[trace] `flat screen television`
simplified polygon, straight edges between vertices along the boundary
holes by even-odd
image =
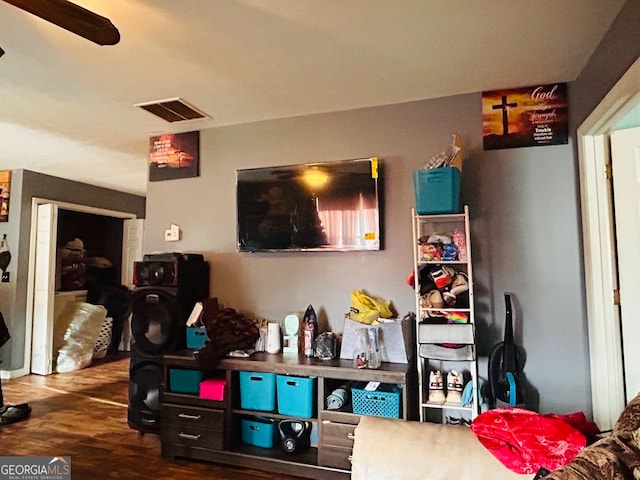
[[[381,212],[382,200],[381,189],[382,169],[377,157],[338,161],[237,170],[237,250],[243,252],[318,251],[366,251],[382,249],[381,228]]]

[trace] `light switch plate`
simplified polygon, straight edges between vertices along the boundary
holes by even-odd
[[[178,241],[180,238],[180,228],[177,224],[172,224],[170,230],[171,241]]]

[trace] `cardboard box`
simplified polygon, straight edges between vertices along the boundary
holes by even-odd
[[[379,319],[383,322],[373,326],[364,324],[345,318],[340,354],[340,358],[345,359],[353,359],[353,352],[357,345],[356,329],[361,328],[373,327],[379,329],[378,333],[382,360],[384,362],[407,364],[414,352],[414,322],[407,318],[401,319]]]

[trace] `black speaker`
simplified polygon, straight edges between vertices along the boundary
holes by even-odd
[[[132,340],[128,418],[129,426],[142,432],[159,432],[160,400],[163,388],[164,379],[162,355],[186,348],[186,321],[196,302],[209,299],[209,264],[197,256],[190,259],[181,259],[174,264],[187,266],[177,267],[180,273],[172,285],[138,286],[131,292],[131,322]],[[157,262],[156,258],[139,263]]]
[[[133,290],[131,297],[131,309],[132,313],[131,326],[132,340],[140,351],[151,355],[160,356],[165,353],[178,350],[185,347],[185,311],[193,306],[196,300],[181,304],[180,289],[175,287],[140,287]]]
[[[206,264],[202,255],[198,254],[162,253],[160,254],[145,254],[142,261],[134,262],[134,275],[133,282],[135,286],[179,286],[189,282],[195,278],[199,277],[202,273]]]
[[[149,354],[139,349],[137,345],[133,343],[131,351],[128,416],[128,423],[131,428],[144,433],[158,433],[160,424],[161,398],[164,382],[164,373],[161,358],[156,355]]]

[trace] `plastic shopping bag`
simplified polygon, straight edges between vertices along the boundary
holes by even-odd
[[[361,323],[374,325],[378,323],[378,318],[392,318],[393,314],[390,309],[391,302],[375,298],[359,290],[353,290],[351,297],[351,305],[349,314],[349,318],[353,320]]]
[[[78,370],[89,366],[92,360],[95,345],[106,318],[107,311],[104,306],[91,304],[83,302],[67,302],[54,324],[54,354],[56,358],[56,372],[61,373]]]

